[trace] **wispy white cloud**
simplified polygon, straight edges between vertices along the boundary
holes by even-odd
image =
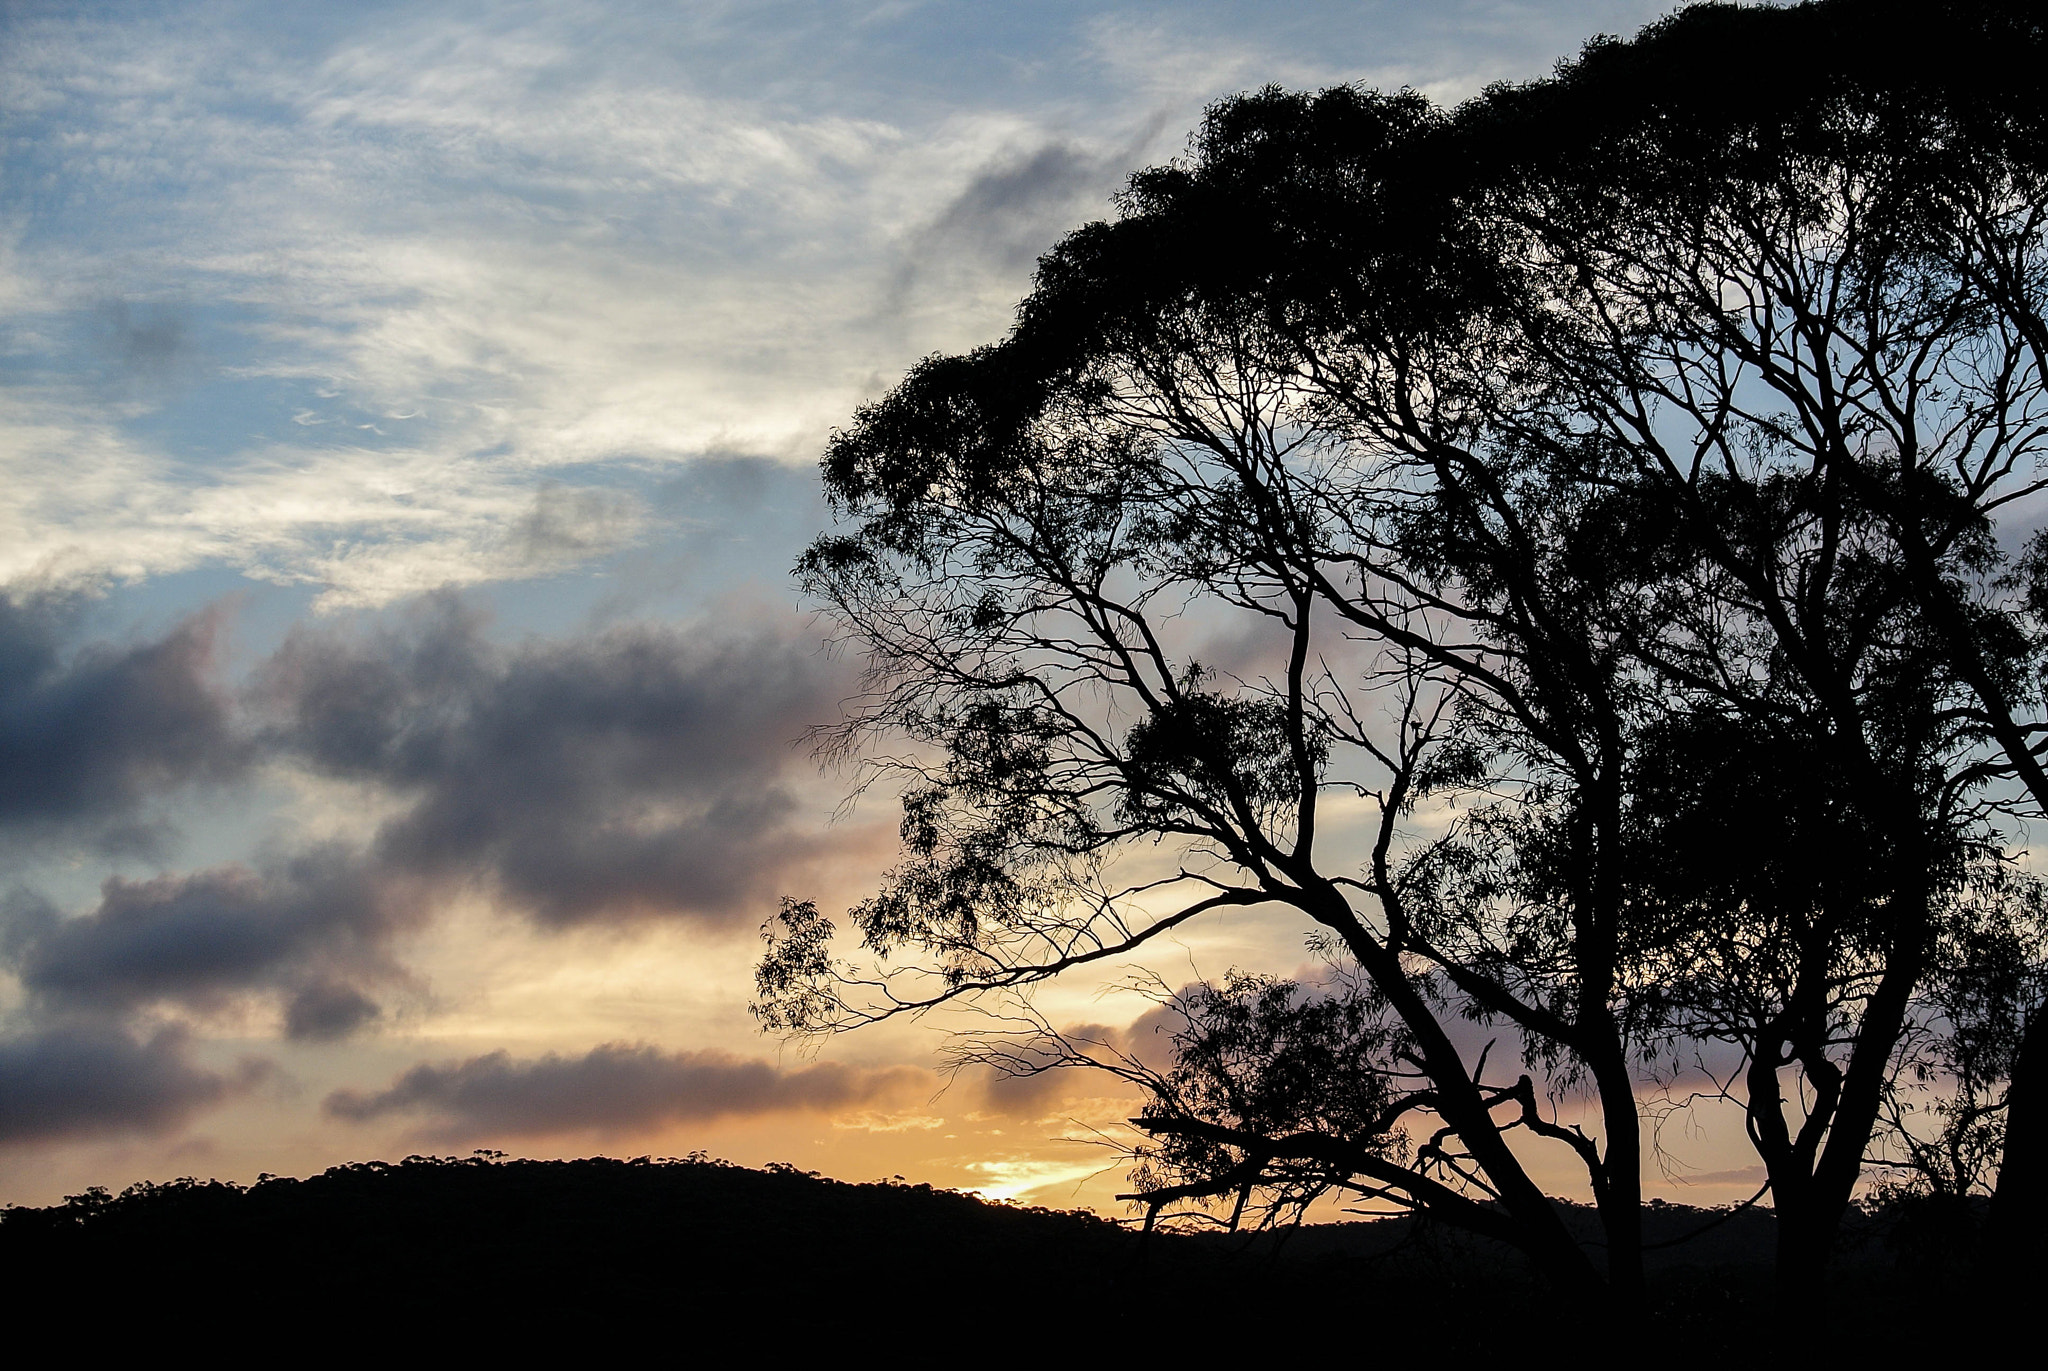
[[[207,372],[256,425],[201,461],[60,372],[14,400],[7,421],[14,539],[3,573],[142,575],[224,560],[261,579],[327,582],[329,603],[376,603],[440,584],[534,574],[534,565],[495,552],[530,505],[535,482],[569,465],[619,464],[625,476],[711,450],[808,460],[827,428],[919,351],[996,327],[1027,266],[924,231],[989,164],[1026,155],[1047,136],[1029,114],[948,116],[922,130],[762,95],[723,93],[689,63],[616,60],[632,26],[596,36],[534,12],[484,22],[444,8],[413,12],[405,27],[346,37],[312,60],[252,33],[210,39],[186,27],[49,26],[4,86],[10,107],[67,135],[16,158],[86,189],[109,220],[63,235],[87,206],[60,205],[11,265],[18,348],[106,299],[176,294],[236,309]],[[960,258],[945,297],[920,301],[921,328],[905,330],[891,299],[906,248]],[[1076,188],[1035,218],[1048,244]],[[697,23],[730,45],[734,16]],[[621,541],[639,530],[629,517],[609,524]]]
[[[14,123],[0,295],[11,311],[0,349],[40,369],[5,412],[10,548],[0,573],[139,576],[220,561],[267,580],[326,583],[328,604],[374,604],[436,585],[534,575],[535,565],[501,553],[541,482],[571,466],[615,464],[630,487],[661,465],[712,450],[808,461],[827,430],[916,356],[999,331],[1036,255],[1068,224],[1101,208],[1125,169],[1168,150],[1207,99],[1258,80],[1447,79],[1492,73],[1559,28],[1583,28],[1585,5],[1523,11],[1469,5],[1431,24],[1354,5],[1257,26],[1233,6],[1136,6],[992,18],[975,6],[878,7],[607,4],[595,10],[443,3],[318,10],[298,19],[226,2],[97,17],[58,10],[13,19],[0,70],[0,104]],[[113,413],[61,341],[81,316],[111,301],[181,299],[221,315],[187,375]],[[620,541],[647,529],[618,519]]]

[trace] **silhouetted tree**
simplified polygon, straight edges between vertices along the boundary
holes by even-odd
[[[1768,642],[1775,685],[1794,687],[1819,727],[1817,763],[1851,789],[1885,893],[1860,945],[1873,973],[1852,1040],[1816,1055],[1787,1019],[1782,1042],[1755,1040],[1748,1084],[1752,1128],[1771,1173],[1788,1271],[1815,1272],[1858,1175],[1921,992],[1937,966],[1964,879],[1949,835],[1979,786],[2017,777],[2038,809],[2048,797],[2038,759],[2037,619],[2003,576],[1995,513],[2037,492],[2044,417],[2042,217],[2047,208],[2039,14],[2023,6],[1830,4],[1767,16],[1724,9],[1691,10],[1645,42],[1594,49],[1572,72],[1494,102],[1497,155],[1516,172],[1492,178],[1484,221],[1504,225],[1524,337],[1557,398],[1546,427],[1621,445],[1713,573],[1723,624]],[[1729,674],[1726,631],[1685,623],[1647,653],[1696,696],[1754,713],[1757,673]],[[1781,1135],[1766,1070],[1793,1060],[1822,1107]],[[1983,1081],[1965,1068],[1957,1082],[1972,1095]]]
[[[1048,255],[1005,343],[925,363],[831,442],[824,476],[846,528],[814,544],[798,573],[870,660],[869,691],[827,743],[903,787],[905,862],[850,915],[873,969],[834,956],[831,921],[794,902],[771,925],[759,1008],[773,1027],[829,1029],[1029,985],[1131,952],[1195,917],[1265,903],[1296,909],[1348,977],[1335,996],[1242,977],[1187,993],[1176,1067],[1099,1061],[1146,1084],[1150,1202],[1260,1198],[1270,1213],[1345,1186],[1514,1243],[1562,1282],[1633,1298],[1640,1285],[1642,1084],[1693,1043],[1732,1044],[1751,1138],[1771,1178],[1787,1294],[1812,1289],[1906,1067],[1928,1043],[1988,1120],[2008,1052],[1964,1060],[1971,948],[2005,947],[2025,982],[2027,902],[2003,876],[2015,779],[2041,803],[2037,609],[2006,569],[1993,517],[2035,486],[2044,419],[2040,23],[2014,5],[1827,2],[1778,11],[1695,6],[1626,43],[1601,39],[1555,77],[1440,111],[1415,94],[1257,92],[1212,109],[1188,161],[1135,175],[1115,221],[1079,229]],[[1519,1139],[1566,1148],[1584,1170],[1606,1232],[1603,1276],[1529,1176]],[[1461,1018],[1508,1027],[1525,1064],[1514,1078],[1461,1048]],[[1560,1124],[1538,1093],[1576,1086],[1594,1101],[1587,1128]],[[1332,833],[1331,797],[1366,801],[1369,834]]]

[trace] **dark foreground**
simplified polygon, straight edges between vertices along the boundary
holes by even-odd
[[[713,1330],[742,1335],[757,1355],[836,1351],[857,1340],[1013,1359],[1099,1337],[1182,1355],[1252,1347],[1283,1361],[1328,1348],[1445,1354],[1532,1351],[1600,1356],[1609,1321],[1547,1291],[1511,1253],[1396,1221],[1311,1226],[1287,1235],[1142,1236],[1092,1215],[1013,1207],[904,1183],[846,1184],[787,1168],[752,1170],[705,1160],[541,1162],[416,1158],[336,1168],[307,1180],[269,1179],[249,1188],[194,1180],[74,1197],[64,1206],[7,1209],[0,1221],[2,1285],[17,1312],[88,1331],[229,1344],[287,1336],[340,1339],[335,1350],[399,1334],[470,1343],[567,1336],[589,1345],[656,1337],[678,1352],[699,1351]],[[1773,1321],[1767,1285],[1771,1216],[1754,1210],[1715,1224],[1715,1212],[1673,1206],[1652,1214],[1655,1261],[1652,1326],[1634,1334],[1664,1340],[1687,1363],[1749,1348]],[[1981,1330],[1988,1311],[1956,1309],[1969,1290],[1947,1274],[1938,1248],[1891,1223],[1874,1222],[1846,1252],[1834,1297],[1803,1332],[1844,1351],[1890,1345],[1958,1319]]]

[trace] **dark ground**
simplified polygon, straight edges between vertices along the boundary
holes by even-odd
[[[1093,1215],[998,1205],[920,1185],[840,1183],[786,1167],[756,1171],[705,1160],[544,1162],[412,1158],[242,1186],[191,1181],[88,1194],[46,1209],[8,1208],[0,1218],[0,1288],[19,1317],[105,1333],[303,1348],[308,1337],[366,1349],[400,1337],[469,1344],[570,1337],[586,1347],[657,1339],[677,1352],[703,1353],[714,1329],[742,1335],[756,1356],[776,1362],[805,1348],[833,1357],[855,1339],[1014,1361],[1038,1351],[1144,1340],[1170,1356],[1258,1349],[1262,1361],[1345,1347],[1425,1355],[1582,1350],[1598,1359],[1603,1322],[1546,1291],[1512,1252],[1398,1220],[1311,1226],[1280,1235],[1141,1236]],[[1652,1211],[1650,1243],[1674,1243],[1653,1253],[1653,1325],[1635,1332],[1680,1365],[1713,1365],[1757,1344],[1772,1319],[1767,1280],[1772,1216],[1665,1206]],[[1967,1286],[1893,1215],[1861,1220],[1846,1244],[1828,1307],[1808,1315],[1839,1350],[1917,1338]]]

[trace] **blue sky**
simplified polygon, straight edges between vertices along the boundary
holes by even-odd
[[[1131,169],[1175,155],[1210,100],[1262,84],[1414,86],[1444,101],[1543,73],[1595,33],[1632,31],[1664,8],[1653,4],[621,4],[9,4],[0,18],[0,769],[16,800],[0,810],[0,1081],[0,1201],[43,1202],[76,1187],[187,1173],[249,1176],[434,1145],[778,1156],[851,1177],[898,1172],[1068,1203],[1099,1159],[1059,1137],[1089,1103],[937,1085],[930,1033],[877,1033],[814,1062],[778,1059],[744,1015],[754,929],[783,889],[853,899],[889,860],[889,815],[830,820],[841,787],[792,744],[848,681],[786,579],[789,561],[826,518],[811,466],[828,431],[922,356],[998,337],[1040,251],[1097,215]],[[1299,960],[1298,930],[1248,921],[1183,951],[1206,968]],[[1138,1016],[1074,990],[1073,1014]]]

